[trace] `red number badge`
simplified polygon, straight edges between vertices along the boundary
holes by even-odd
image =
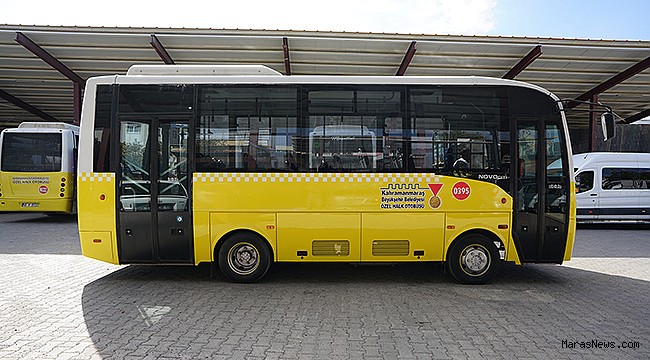
[[[452,195],[458,200],[464,200],[468,198],[470,196],[471,190],[470,186],[466,183],[461,181],[454,184],[452,188]]]

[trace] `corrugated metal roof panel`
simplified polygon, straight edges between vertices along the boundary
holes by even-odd
[[[124,74],[134,64],[163,64],[150,43],[152,33],[156,35],[177,64],[260,64],[285,73],[282,37],[288,37],[292,75],[394,75],[398,68],[411,41],[417,41],[417,51],[404,75],[413,76],[467,75],[501,77],[537,45],[542,45],[543,54],[515,78],[544,87],[563,98],[574,98],[650,56],[650,41],[477,36],[299,31],[284,30],[135,28],[58,27],[42,26],[0,25],[0,88],[62,121],[72,122],[73,106],[72,83],[15,41],[17,31],[22,32],[84,79],[100,75]],[[646,70],[601,94],[600,99],[612,107],[620,117],[628,117],[650,107],[650,70]],[[40,119],[0,99],[0,126],[14,125],[21,121]],[[587,126],[587,114],[575,112],[568,116],[572,127]]]

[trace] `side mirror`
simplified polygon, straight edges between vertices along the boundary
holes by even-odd
[[[602,128],[604,141],[614,138],[616,136],[615,123],[614,114],[611,112],[604,112],[601,117],[601,126]]]

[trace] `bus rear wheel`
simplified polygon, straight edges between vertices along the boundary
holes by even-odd
[[[231,236],[227,238],[219,249],[218,256],[218,264],[221,271],[227,278],[234,282],[247,283],[255,282],[262,278],[269,269],[271,261],[270,252],[263,239],[253,234],[239,233]]]
[[[465,284],[482,284],[491,280],[497,273],[500,262],[500,258],[498,249],[490,239],[482,235],[477,234],[473,234],[460,238],[454,242],[449,250],[447,258],[447,267],[452,276],[458,281]]]

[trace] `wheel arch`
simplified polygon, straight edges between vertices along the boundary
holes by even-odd
[[[218,261],[218,254],[226,239],[232,236],[240,234],[246,234],[255,236],[262,240],[269,252],[271,262],[274,262],[275,258],[275,255],[273,247],[267,238],[258,232],[250,229],[234,229],[222,235],[216,242],[213,248],[212,255],[212,262],[217,263]]]
[[[481,228],[472,228],[474,229],[469,229],[459,234],[451,240],[445,250],[444,256],[444,260],[446,261],[449,253],[453,247],[453,246],[458,240],[469,236],[476,235],[481,235],[487,238],[493,242],[499,242],[500,246],[498,247],[498,251],[505,250],[505,244],[503,240],[499,236],[493,232],[489,230]]]

